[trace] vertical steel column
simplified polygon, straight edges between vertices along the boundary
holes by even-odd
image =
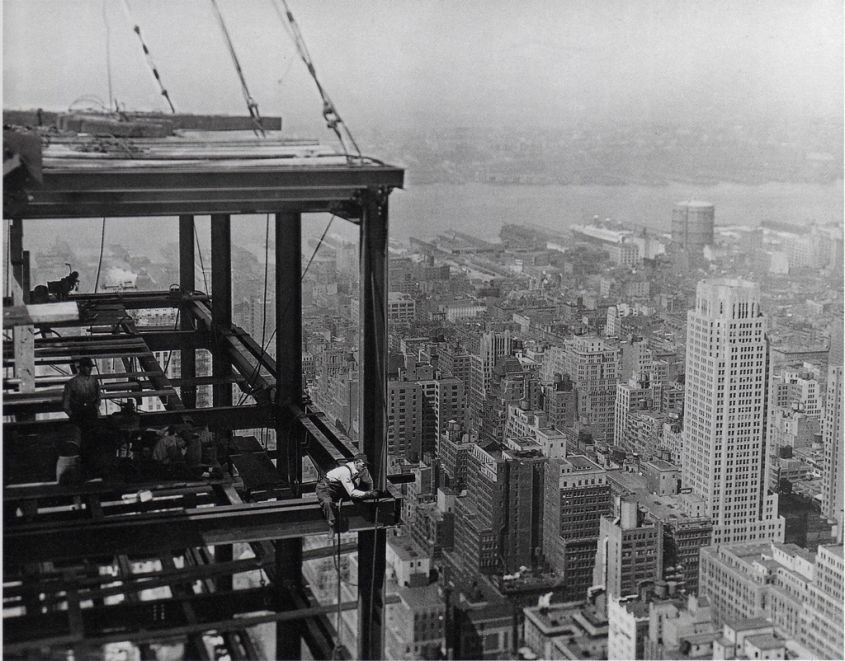
[[[229,214],[211,214],[211,263],[212,295],[212,319],[216,330],[230,328],[232,321],[231,244],[231,220]],[[232,383],[218,383],[213,386],[214,390],[213,402],[214,406],[232,406]],[[227,377],[231,375],[232,367],[215,345],[213,356],[213,377]]]
[[[216,332],[230,327],[232,319],[231,247],[231,220],[229,214],[211,214],[211,249],[212,323]],[[216,334],[213,343],[212,370],[214,377],[229,377],[232,372],[231,366],[222,353],[217,343]],[[213,407],[231,406],[233,401],[231,383],[226,382],[213,385]],[[215,562],[226,562],[233,560],[233,546],[228,544],[214,546]],[[231,590],[233,586],[231,574],[217,578],[217,590]],[[229,436],[231,432],[219,432]]]
[[[24,299],[22,293],[22,288],[24,279],[23,236],[23,227],[21,219],[12,219],[9,236],[9,243],[10,259],[12,267],[12,277],[11,288],[14,305],[20,305],[24,304]]]
[[[302,398],[302,325],[301,254],[301,213],[287,212],[276,214],[275,240],[276,260],[275,274],[276,284],[276,362],[277,366],[275,403],[277,407],[277,419],[281,422],[277,428],[278,470],[285,476],[293,489],[298,490],[301,479],[301,459],[298,444],[293,440],[294,430],[289,423],[288,405],[292,404],[300,406]]]
[[[277,469],[289,484],[294,497],[299,496],[301,481],[301,459],[298,430],[289,409],[290,404],[300,405],[302,398],[302,365],[301,214],[296,212],[277,213],[275,218],[276,350],[276,363],[277,367],[275,403],[276,407]],[[275,541],[276,557],[276,577],[275,584],[281,603],[289,602],[290,598],[285,599],[284,592],[288,590],[299,591],[302,583],[302,539],[280,540]],[[300,627],[298,623],[276,623],[276,659],[300,659],[302,655]]]
[[[179,215],[179,266],[180,288],[182,292],[191,292],[195,290],[195,264],[194,217],[190,215]],[[181,368],[180,377],[184,379],[192,379],[196,377],[196,355],[194,346],[181,350]],[[193,384],[183,384],[180,389],[181,393],[181,398],[186,408],[195,408],[197,387]],[[182,306],[180,310],[180,330],[193,330],[193,320],[186,307]]]
[[[23,301],[26,305],[30,303],[31,279],[31,266],[30,251],[24,250],[22,254],[23,260],[22,281],[23,297]]]
[[[384,489],[386,485],[387,451],[386,436],[387,356],[387,286],[388,210],[386,193],[380,190],[367,190],[362,199],[362,218],[360,228],[360,286],[359,415],[360,447],[368,456],[374,489]],[[358,659],[383,659],[384,625],[384,593],[386,534],[384,529],[359,532],[358,615]]]

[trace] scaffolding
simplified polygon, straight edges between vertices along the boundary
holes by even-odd
[[[109,643],[128,641],[138,646],[142,658],[152,658],[149,644],[167,641],[184,644],[186,658],[215,658],[210,636],[216,636],[231,658],[258,658],[247,628],[259,624],[275,623],[275,658],[302,659],[304,642],[311,657],[383,658],[385,531],[399,522],[400,502],[387,494],[367,502],[342,504],[342,521],[357,537],[359,560],[358,598],[339,607],[358,610],[358,649],[340,650],[330,616],[338,606],[317,603],[301,573],[304,559],[329,556],[333,548],[303,550],[302,537],[327,531],[310,484],[302,479],[302,458],[307,455],[322,471],[361,450],[367,453],[375,488],[386,494],[386,330],[388,196],[403,183],[404,170],[369,159],[354,162],[314,144],[185,130],[177,137],[124,139],[100,149],[79,149],[90,137],[64,134],[52,138],[41,154],[40,177],[12,179],[32,158],[4,162],[4,217],[10,221],[8,241],[14,293],[4,304],[4,326],[15,338],[4,344],[4,658],[57,658],[71,652],[79,659]],[[45,375],[41,365],[68,365],[81,357],[118,360],[126,369],[101,376],[101,387],[112,396],[126,399],[159,398],[164,410],[107,416],[116,435],[128,429],[176,425],[209,426],[225,435],[239,429],[269,428],[276,432],[276,449],[238,447],[229,458],[240,473],[235,480],[228,471],[198,479],[132,481],[103,479],[66,487],[55,482],[56,446],[68,432],[69,421],[61,415],[61,374]],[[311,404],[302,389],[301,236],[304,215],[328,212],[358,226],[360,259],[360,449]],[[178,224],[180,282],[166,291],[70,294],[65,302],[34,305],[29,300],[29,253],[23,250],[23,228],[39,219],[126,218],[139,223],[149,216],[170,217]],[[232,323],[231,215],[271,214],[275,221],[276,360],[250,336]],[[211,292],[198,291],[195,276],[195,217],[211,217]],[[146,328],[133,323],[133,311],[155,308],[178,309],[178,328]],[[154,355],[158,351],[180,352],[181,374],[171,379]],[[212,376],[196,375],[197,349],[212,353]],[[246,588],[233,579],[238,573],[261,570],[262,584]],[[213,386],[212,407],[197,408],[197,386]],[[232,399],[233,383],[250,395],[250,403],[237,406]],[[234,544],[250,545],[250,558],[235,558]],[[169,588],[168,598],[147,598],[142,591]],[[152,562],[148,571],[137,572],[138,561]],[[37,330],[66,329],[58,336]]]

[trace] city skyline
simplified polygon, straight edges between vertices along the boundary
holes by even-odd
[[[843,7],[832,0],[525,2],[258,1],[9,0],[3,6],[4,195],[4,658],[361,659],[827,659],[845,655],[842,629],[845,582],[843,347],[845,248],[843,180]],[[322,100],[290,38],[300,29],[310,49]],[[334,143],[340,112],[365,153]],[[220,28],[228,30],[244,78],[240,86]],[[282,131],[260,131],[255,110]]]

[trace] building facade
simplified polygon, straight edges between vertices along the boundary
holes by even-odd
[[[700,282],[697,288],[695,307],[687,316],[686,373],[682,462],[682,482],[695,498],[703,499],[714,526],[713,543],[731,543],[765,539],[783,540],[784,520],[777,516],[777,495],[768,493],[765,477],[765,452],[769,366],[769,350],[767,336],[767,319],[760,308],[759,286],[748,281],[726,279]]]

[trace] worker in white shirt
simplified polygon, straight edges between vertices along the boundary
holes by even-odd
[[[358,453],[352,459],[327,472],[324,478],[317,482],[315,492],[331,532],[335,533],[335,518],[334,505],[345,498],[349,498],[359,500],[377,497],[378,491],[360,488],[365,481],[370,487],[369,474],[366,469],[367,461],[366,454]]]

